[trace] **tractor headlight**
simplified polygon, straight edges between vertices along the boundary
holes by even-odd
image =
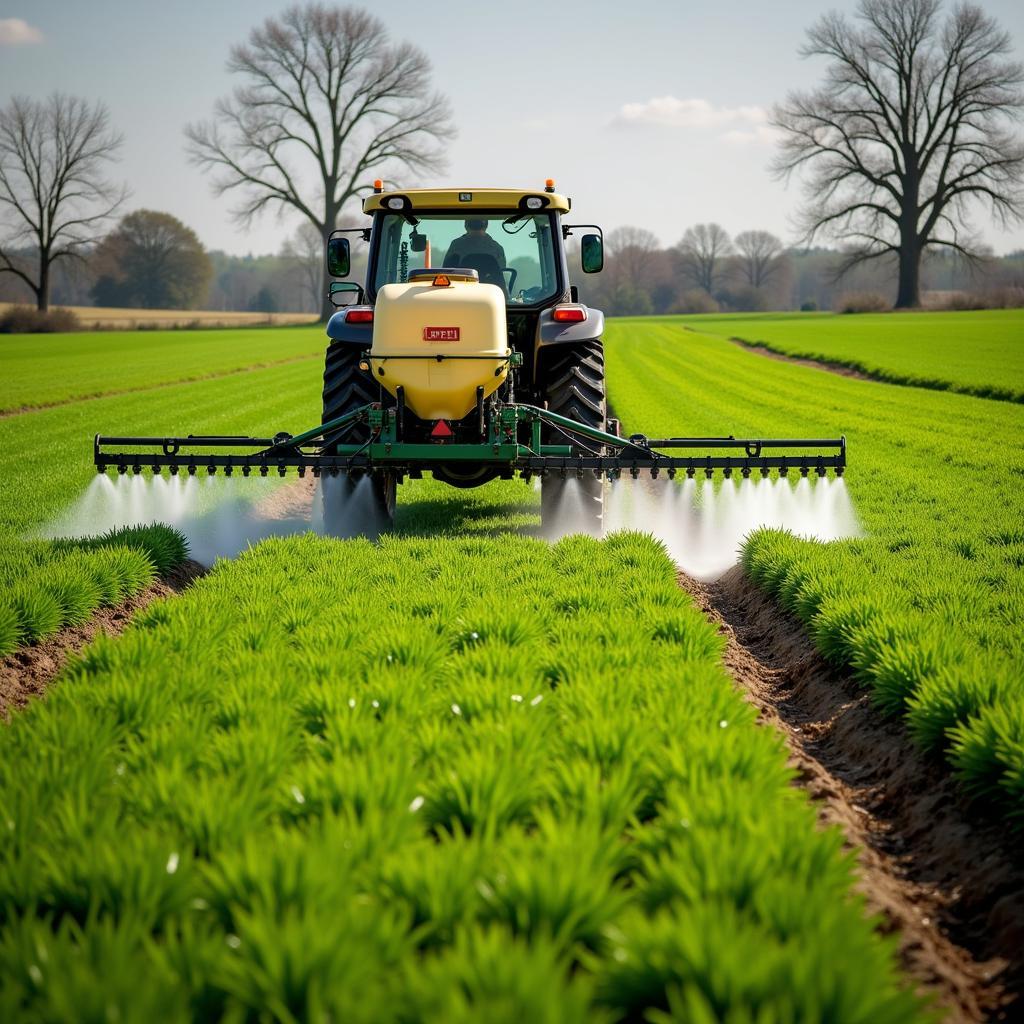
[[[544,201],[541,197],[531,196],[526,198],[525,204],[527,209],[535,210],[542,209],[544,205]]]
[[[402,210],[405,205],[405,199],[402,197],[390,197],[385,201],[385,205],[392,210]]]

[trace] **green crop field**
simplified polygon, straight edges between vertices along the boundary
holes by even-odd
[[[1024,310],[988,310],[964,312],[845,315],[831,314],[774,314],[682,317],[682,321],[698,332],[744,340],[786,355],[836,362],[883,380],[1024,402]]]
[[[717,663],[721,641],[675,584],[675,568],[653,541],[621,534],[612,540],[440,539],[335,542],[312,538],[267,543],[144,614],[136,629],[118,641],[96,643],[51,696],[0,733],[0,816],[17,840],[0,847],[0,1015],[56,1019],[102,1012],[121,1021],[255,1018],[266,1008],[279,1020],[557,1022],[634,1019],[656,1010],[697,1019],[904,1022],[919,1019],[916,1001],[897,985],[889,952],[862,915],[836,833],[815,831],[813,810],[790,783],[781,740],[761,727]]]
[[[152,530],[117,534],[102,544],[67,545],[36,539],[27,544],[23,537],[54,515],[95,476],[89,460],[89,438],[98,431],[147,434],[188,433],[200,419],[207,430],[237,433],[260,431],[270,418],[276,428],[296,430],[314,422],[319,410],[318,381],[322,371],[319,357],[238,375],[91,400],[0,418],[0,602],[0,656],[25,642],[44,638],[62,626],[78,624],[94,607],[138,592],[161,570],[183,557],[179,544],[169,531]],[[217,331],[218,359],[226,359],[229,352],[253,352],[242,332]],[[150,353],[153,335],[142,333],[134,343],[167,373],[173,372],[173,353],[158,348]],[[104,363],[108,369],[124,361],[125,331],[110,334],[113,350]],[[285,331],[267,331],[258,338],[289,333]],[[182,334],[171,333],[170,343],[175,345]],[[90,365],[98,364],[95,350]]]
[[[96,640],[48,692],[0,728],[0,734],[0,1019],[460,1021],[912,1021],[931,1018],[895,968],[894,939],[883,939],[852,890],[851,858],[793,781],[779,734],[759,724],[721,665],[721,638],[675,582],[676,568],[656,540],[636,534],[539,541],[536,492],[515,481],[465,493],[428,481],[403,484],[395,533],[376,544],[303,536],[267,541],[215,569],[180,596],[151,605],[121,638]],[[606,338],[611,399],[627,430],[663,433],[849,436],[848,486],[866,536],[825,545],[766,530],[748,540],[743,561],[753,579],[802,620],[825,656],[858,672],[884,713],[903,714],[920,744],[946,758],[971,790],[1024,824],[1024,458],[1019,404],[840,377],[751,355],[720,336],[733,328],[686,319],[611,321]],[[321,402],[317,331],[209,332],[216,371],[205,370],[201,350],[177,362],[178,333],[96,336],[86,366],[120,366],[135,389],[131,337],[161,388],[89,399],[24,356],[16,407],[64,400],[64,406],[0,417],[0,639],[6,611],[17,644],[34,639],[11,592],[44,594],[79,617],[122,596],[114,583],[60,603],[69,578],[102,580],[101,566],[121,560],[120,579],[138,588],[182,555],[173,531],[151,529],[75,544],[31,538],[90,482],[92,433],[291,432],[316,422]],[[293,345],[282,365],[250,339]],[[249,367],[252,372],[185,384],[182,379]]]
[[[205,330],[137,332],[115,331],[53,335],[41,340],[39,335],[0,335],[0,364],[5,369],[0,384],[0,413],[28,406],[46,406],[75,399],[120,393],[244,370],[286,360],[321,357],[324,346],[322,329],[314,327],[290,327]]]
[[[653,434],[680,430],[698,436],[831,436],[844,431],[849,445],[848,487],[867,534],[863,538],[824,545],[765,530],[755,535],[744,550],[750,575],[805,621],[822,652],[839,663],[852,665],[870,686],[882,710],[905,714],[914,736],[928,749],[947,755],[971,790],[1005,801],[1018,823],[1024,824],[1024,462],[1021,438],[1024,413],[1012,403],[850,379],[749,354],[720,338],[684,329],[678,320],[614,321],[608,330],[609,391],[627,432],[640,425]]]

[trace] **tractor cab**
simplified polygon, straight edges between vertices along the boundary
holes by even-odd
[[[600,227],[569,225],[562,220],[571,208],[571,199],[555,192],[550,179],[544,189],[533,192],[513,189],[451,190],[426,189],[385,192],[380,181],[364,203],[364,212],[373,219],[368,226],[339,229],[329,242],[328,267],[333,277],[347,277],[352,264],[350,239],[368,241],[365,282],[335,281],[331,287],[332,300],[343,306],[354,304],[359,308],[353,315],[345,308],[330,321],[327,335],[337,342],[364,342],[373,329],[367,311],[376,307],[387,285],[405,285],[431,271],[469,272],[475,281],[494,290],[504,311],[501,340],[522,360],[517,381],[521,395],[544,401],[542,379],[545,374],[546,346],[601,337],[602,313],[578,306],[566,254],[566,240],[574,234],[580,235],[581,270],[593,274],[603,266],[603,239]],[[556,314],[557,307],[571,303],[574,308]]]

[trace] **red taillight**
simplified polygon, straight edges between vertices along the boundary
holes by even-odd
[[[552,318],[555,322],[564,323],[575,323],[585,321],[587,317],[586,308],[580,305],[561,305],[553,308],[552,313]]]
[[[345,316],[346,323],[357,323],[361,324],[372,323],[374,318],[374,312],[372,308],[368,307],[355,307],[347,310]]]
[[[431,431],[431,437],[436,438],[449,438],[455,435],[446,421],[442,419],[437,421]]]

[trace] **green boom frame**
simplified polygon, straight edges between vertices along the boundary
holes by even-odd
[[[846,466],[846,439],[738,439],[734,437],[669,438],[651,439],[639,434],[625,439],[528,404],[505,404],[486,417],[480,405],[479,441],[469,443],[442,438],[428,444],[403,441],[403,403],[393,406],[372,403],[295,436],[283,433],[267,438],[237,436],[137,437],[95,436],[93,461],[100,473],[114,467],[119,472],[196,472],[288,475],[289,470],[315,475],[363,474],[377,469],[415,478],[446,465],[471,463],[498,469],[501,477],[592,474],[614,479],[625,473],[634,477],[702,473],[709,477],[719,470],[727,477],[736,472],[747,478],[756,470],[766,477],[774,468],[784,477],[790,470],[824,476],[830,470],[841,476]],[[338,439],[357,421],[368,424],[370,439],[362,444],[340,444]],[[564,438],[565,443],[543,443],[546,425],[548,436]],[[666,454],[681,450],[693,453],[688,455]],[[528,433],[528,444],[519,439]]]

